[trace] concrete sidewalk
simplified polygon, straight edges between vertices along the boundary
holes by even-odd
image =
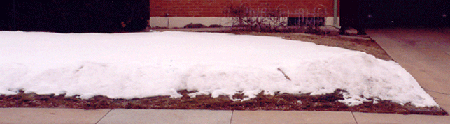
[[[296,123],[351,124],[393,123],[406,124],[450,124],[450,116],[411,115],[389,114],[375,114],[355,112],[315,111],[221,111],[199,110],[162,110],[148,109],[144,110],[128,109],[106,109],[92,110],[70,109],[27,108],[0,108],[0,124],[7,123],[20,123],[27,124],[31,123],[35,124],[40,123],[53,124],[58,123],[105,124],[113,124],[160,123],[164,124],[171,123],[187,123],[204,124],[217,123],[232,124],[253,123],[257,124],[264,123],[291,124]],[[441,30],[419,29],[391,29],[389,30],[370,30],[366,32],[397,62],[415,77],[420,84],[435,100],[440,106],[446,110],[450,110],[450,69],[450,31],[447,29]]]
[[[359,124],[382,123],[417,124],[449,124],[450,118],[447,116],[413,115],[387,114],[373,114],[356,112],[318,111],[221,111],[199,110],[166,110],[144,109],[106,109],[92,110],[70,109],[29,108],[0,108],[0,124],[57,124],[66,123],[89,124],[178,124],[182,123],[195,124],[280,124],[310,123],[321,124]]]

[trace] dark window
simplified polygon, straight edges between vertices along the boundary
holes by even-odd
[[[324,21],[325,23],[324,17],[288,17],[288,26],[324,26]]]

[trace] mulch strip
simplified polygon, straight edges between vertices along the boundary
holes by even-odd
[[[184,90],[178,92],[184,96],[180,98],[170,98],[170,96],[158,96],[142,98],[124,99],[109,98],[105,96],[99,95],[93,97],[89,99],[82,99],[77,96],[65,96],[64,94],[58,95],[53,94],[47,95],[40,95],[33,93],[25,93],[21,91],[15,95],[0,95],[0,108],[15,107],[51,108],[64,108],[87,109],[172,109],[195,109],[218,110],[248,110],[252,111],[261,110],[298,111],[352,111],[372,113],[412,114],[441,115],[449,115],[446,111],[438,107],[415,107],[409,103],[404,105],[384,100],[377,103],[369,102],[354,106],[349,106],[337,100],[344,100],[342,93],[346,91],[340,90],[336,90],[335,92],[322,95],[296,94],[284,94],[277,93],[274,95],[265,95],[261,93],[256,96],[258,97],[247,100],[233,100],[228,96],[220,96],[217,98],[213,98],[209,95],[198,95],[194,98],[190,98],[188,94],[193,92]],[[234,99],[243,99],[247,96],[241,93],[237,93],[231,97]]]

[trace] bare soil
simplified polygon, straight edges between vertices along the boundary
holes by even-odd
[[[53,94],[46,95],[31,93],[24,93],[24,91],[20,91],[15,95],[0,95],[0,108],[9,107],[24,107],[47,108],[65,108],[88,109],[113,109],[117,108],[132,109],[198,109],[221,110],[269,110],[292,111],[353,111],[373,113],[417,114],[438,115],[449,115],[446,111],[441,108],[435,107],[416,107],[408,103],[403,105],[389,101],[379,101],[375,104],[371,101],[355,106],[349,106],[337,101],[344,99],[342,95],[344,91],[339,89],[332,93],[321,95],[299,94],[283,94],[277,93],[274,95],[265,95],[261,93],[255,98],[248,100],[233,100],[228,96],[220,96],[217,98],[213,98],[209,95],[198,95],[194,98],[189,97],[188,93],[196,92],[184,90],[178,92],[184,96],[181,98],[170,98],[170,96],[158,96],[142,98],[124,99],[119,99],[109,98],[105,96],[98,95],[88,99],[81,99],[76,96],[55,95]],[[378,58],[386,60],[392,60],[392,58],[375,42],[366,36],[328,36],[298,33],[269,33],[247,32],[230,32],[240,35],[274,36],[292,40],[299,40],[309,42],[313,42],[320,45],[332,46],[355,50],[371,54]],[[248,97],[241,93],[237,93],[231,97],[234,99],[243,99]]]

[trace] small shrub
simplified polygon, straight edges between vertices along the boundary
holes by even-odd
[[[202,28],[207,27],[202,24],[195,24],[191,23],[186,25],[182,28]]]
[[[282,19],[283,15],[283,11],[279,8],[274,8],[270,9],[270,7],[266,9],[262,10],[252,10],[251,8],[244,5],[236,6],[230,5],[225,8],[224,13],[225,14],[232,18],[232,26],[235,27],[240,27],[239,30],[244,30],[262,32],[280,32],[282,31],[279,29],[284,29],[286,24]]]
[[[305,33],[309,33],[319,35],[325,35],[326,32],[325,32],[317,26],[308,26]]]
[[[209,27],[211,28],[222,27],[224,26],[217,24],[211,24]]]
[[[155,26],[150,29],[168,29],[168,27],[163,27]]]

